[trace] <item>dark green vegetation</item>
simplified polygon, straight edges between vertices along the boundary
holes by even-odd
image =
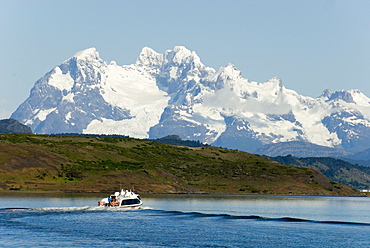
[[[304,168],[282,165],[267,158],[239,151],[224,149],[210,146],[194,148],[175,146],[149,141],[120,137],[64,136],[56,135],[0,134],[0,190],[50,190],[74,192],[90,192],[113,191],[123,188],[132,188],[141,193],[211,193],[276,194],[315,195],[358,195],[357,191],[346,186],[332,182],[321,173],[310,168]]]
[[[195,147],[199,147],[208,146],[203,144],[198,140],[198,141],[187,140],[183,140],[177,135],[169,135],[164,137],[152,140],[150,141],[155,141],[160,143],[167,144],[175,145],[180,146]]]
[[[322,172],[328,178],[333,181],[353,187],[359,189],[370,189],[370,168],[362,166],[352,164],[348,162],[338,159],[327,157],[315,157],[299,158],[289,155],[287,156],[269,157],[273,160],[286,165],[304,167],[309,167],[317,170]]]

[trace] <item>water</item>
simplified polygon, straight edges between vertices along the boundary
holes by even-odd
[[[137,210],[126,210],[114,208],[96,207],[97,203],[104,195],[73,195],[2,193],[0,197],[0,247],[165,247],[370,247],[370,215],[369,210],[370,198],[340,197],[283,197],[279,196],[183,195],[143,195],[144,206]]]

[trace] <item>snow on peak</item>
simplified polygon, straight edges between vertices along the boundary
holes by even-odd
[[[180,57],[191,57],[194,52],[190,51],[190,50],[183,46],[175,46],[173,50],[171,51],[173,52]]]
[[[360,105],[364,105],[366,106],[370,105],[370,99],[359,90],[358,89],[344,90],[334,92],[330,90],[327,89],[322,93],[321,98],[324,98],[325,101],[336,101],[341,100],[347,103],[352,103]]]
[[[269,79],[266,83],[275,85],[276,86],[280,88],[284,87],[283,86],[282,81],[282,79],[277,77],[272,77],[274,78]]]
[[[327,100],[328,101],[335,101],[342,100],[348,103],[355,103],[353,99],[353,97],[350,91],[347,91],[343,90],[341,91],[332,92],[330,91],[324,91],[323,95]]]
[[[332,91],[329,89],[325,89],[321,95],[320,98],[323,98],[325,100],[329,100],[332,95],[333,95],[333,91]]]
[[[280,78],[276,77],[269,79],[268,81],[261,84],[260,83],[261,90],[262,88],[264,92],[270,94],[274,96],[278,96],[285,88],[282,83],[282,81]]]
[[[200,59],[197,54],[193,51],[188,50],[188,49],[183,46],[175,46],[173,50],[167,50],[165,54],[165,57],[168,63],[173,63],[177,65],[186,64],[193,62],[196,65],[201,65]]]
[[[353,89],[348,91],[351,95],[353,100],[356,104],[366,106],[370,106],[370,98],[369,98],[359,90],[357,89]]]
[[[230,62],[227,66],[223,67],[220,68],[220,74],[223,75],[228,76],[229,79],[235,79],[241,76],[241,72],[232,64]]]
[[[156,52],[152,49],[148,47],[144,47],[141,52],[139,56],[136,61],[136,64],[144,66],[145,65],[152,65],[150,66],[157,65],[161,65],[163,62],[163,55]]]
[[[53,72],[50,77],[48,83],[49,85],[53,86],[61,91],[65,90],[70,91],[74,84],[74,81],[69,72],[63,74],[62,70],[58,66],[53,69]]]
[[[96,49],[95,47],[91,47],[93,48],[89,48],[76,53],[73,57],[82,60],[86,60],[97,59],[99,58],[99,54]]]

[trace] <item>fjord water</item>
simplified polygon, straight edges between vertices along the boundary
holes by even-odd
[[[370,239],[368,235],[370,231],[370,198],[350,197],[315,197],[269,196],[201,195],[142,195],[144,203],[141,209],[132,210],[98,207],[96,202],[106,195],[98,194],[52,194],[48,193],[26,194],[8,192],[0,194],[0,247],[170,247],[370,247]]]

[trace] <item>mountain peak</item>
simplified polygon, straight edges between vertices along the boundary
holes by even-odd
[[[97,59],[99,58],[99,54],[96,49],[95,47],[91,47],[93,48],[89,48],[76,53],[73,57],[74,58],[82,60],[86,60]]]
[[[351,92],[343,90],[341,91],[332,92],[327,90],[322,94],[326,97],[327,97],[327,100],[330,101],[342,100],[348,103],[355,103],[352,96]]]
[[[139,56],[136,61],[136,64],[144,66],[145,65],[158,65],[162,64],[163,60],[163,55],[158,53],[152,49],[148,47],[144,47],[141,52]]]
[[[184,46],[175,46],[173,50],[171,50],[177,54],[182,54],[187,57],[191,56],[193,52],[188,49]]]
[[[175,46],[173,50],[167,50],[165,55],[166,59],[169,63],[173,63],[178,65],[183,64],[194,62],[194,64],[199,65],[201,64],[200,59],[196,53],[194,51],[190,51],[190,50],[183,46]]]
[[[323,99],[329,100],[333,93],[334,92],[329,89],[325,89],[321,95],[320,98],[325,98]]]
[[[264,88],[267,92],[274,93],[272,94],[277,95],[279,94],[285,89],[282,82],[282,79],[277,77],[272,77],[274,78],[270,78],[267,82],[265,82],[262,84]]]
[[[223,67],[221,67],[218,71],[219,76],[217,76],[223,79],[223,80],[227,79],[230,80],[235,79],[241,77],[241,72],[236,68],[234,64],[228,63],[227,66]]]
[[[370,105],[370,99],[364,94],[359,90],[357,89],[353,89],[348,91],[351,95],[354,102],[359,105],[368,106]]]
[[[283,87],[282,79],[277,77],[272,77],[274,78],[270,78],[267,82],[268,83],[274,84],[281,88],[282,87]]]
[[[320,97],[324,99],[326,101],[336,101],[341,100],[347,103],[353,103],[359,105],[365,106],[369,106],[370,104],[370,99],[359,90],[357,89],[352,89],[347,91],[345,90],[338,91],[334,92],[330,90],[326,89],[322,94]]]

